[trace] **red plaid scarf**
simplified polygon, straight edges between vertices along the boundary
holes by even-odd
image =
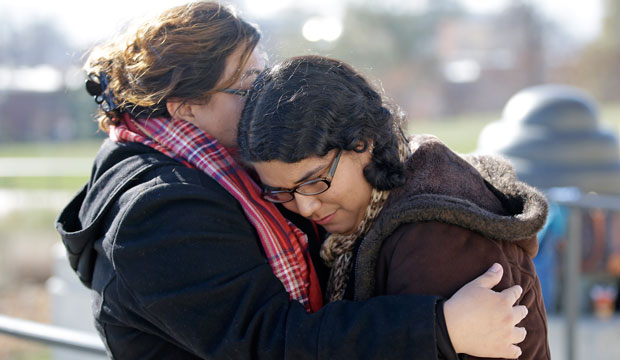
[[[322,305],[321,291],[317,276],[309,256],[307,236],[281,215],[274,204],[262,199],[259,187],[221,144],[214,138],[191,123],[183,120],[176,120],[165,118],[155,118],[135,120],[126,113],[118,125],[110,126],[110,137],[115,141],[135,142],[142,143],[157,150],[189,167],[194,167],[203,171],[216,181],[239,201],[247,217],[256,229],[274,274],[279,278],[292,299],[299,301],[309,312],[317,311]]]

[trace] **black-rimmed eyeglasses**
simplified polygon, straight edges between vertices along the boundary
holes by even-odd
[[[248,89],[240,89],[228,88],[224,88],[226,89],[221,89],[217,90],[217,92],[221,92],[229,94],[237,95],[243,97],[248,96],[250,90]]]
[[[294,199],[294,193],[296,193],[307,196],[317,195],[326,191],[330,188],[332,180],[337,168],[342,151],[341,148],[333,160],[328,173],[326,177],[314,179],[304,182],[291,189],[263,187],[262,196],[265,200],[276,203],[283,203],[288,202]]]

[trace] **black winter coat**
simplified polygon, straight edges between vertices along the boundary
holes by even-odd
[[[267,262],[256,234],[237,201],[213,180],[199,170],[191,169],[141,144],[119,144],[107,140],[97,156],[90,180],[60,214],[56,225],[66,247],[71,264],[84,284],[93,290],[93,310],[97,328],[106,345],[110,357],[117,359],[372,359],[435,359],[437,355],[435,329],[436,297],[410,295],[378,297],[365,302],[338,302],[327,305],[317,313],[308,314],[299,303],[289,300],[289,296]]]

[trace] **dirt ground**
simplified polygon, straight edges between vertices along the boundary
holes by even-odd
[[[53,227],[56,210],[30,210],[6,212],[0,216],[0,314],[21,319],[45,323],[49,323],[51,316],[51,298],[46,289],[45,283],[52,273],[53,251],[53,245],[60,240]],[[50,359],[50,349],[46,346],[33,341],[21,339],[4,334],[0,334],[0,360],[45,360]]]
[[[49,323],[50,317],[50,304],[49,297],[43,283],[31,283],[29,284],[21,284],[17,286],[6,287],[0,291],[0,313],[4,315],[23,319],[45,323]],[[20,339],[9,335],[0,334],[0,360],[42,360],[50,359],[50,350],[46,346],[32,341]]]

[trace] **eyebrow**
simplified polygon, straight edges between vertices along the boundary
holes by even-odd
[[[295,184],[299,184],[307,180],[314,175],[325,169],[325,165],[320,165],[305,173],[300,179],[295,182]],[[274,187],[266,184],[262,184],[264,188],[270,190],[288,190],[287,188],[281,187]]]
[[[240,80],[242,80],[253,75],[255,75],[260,74],[261,70],[257,69],[250,69],[246,71],[245,71],[240,78]]]
[[[307,180],[311,177],[315,175],[326,168],[326,165],[319,165],[313,169],[306,172],[304,176],[303,176],[294,183],[297,184],[298,184]]]

